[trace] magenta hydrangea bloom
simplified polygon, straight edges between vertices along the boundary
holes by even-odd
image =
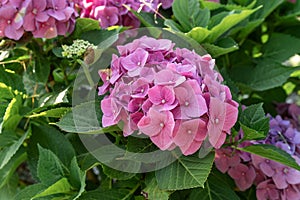
[[[19,1],[13,0],[7,0],[2,2],[2,6],[0,8],[0,37],[6,37],[11,39],[18,40],[22,37],[25,31],[32,33],[34,38],[53,38],[59,35],[65,35],[72,32],[75,26],[75,17],[78,15],[75,9],[75,2],[68,0],[42,0],[38,1],[32,0]]]
[[[99,96],[109,92],[109,94],[101,101],[101,108],[103,112],[102,124],[104,127],[116,124],[123,120],[124,123],[123,132],[125,136],[131,135],[134,131],[140,132],[148,136],[156,146],[163,150],[170,150],[177,146],[179,147],[184,155],[189,155],[195,153],[201,146],[203,141],[207,138],[212,146],[218,148],[224,143],[226,135],[230,134],[230,130],[237,120],[238,104],[232,100],[229,89],[225,86],[221,84],[222,78],[220,74],[214,70],[214,60],[208,55],[200,56],[194,52],[187,49],[174,49],[174,45],[170,40],[162,39],[156,39],[145,36],[123,46],[118,46],[119,56],[113,54],[110,71],[102,71],[98,72],[104,84],[99,88]],[[208,78],[211,82],[205,82]]]
[[[160,4],[163,9],[170,8],[174,0],[100,0],[96,1],[92,0],[85,0],[79,5],[81,10],[81,18],[90,18],[98,20],[101,27],[104,28],[115,25],[121,25],[130,27],[134,28],[138,28],[140,26],[140,22],[129,10],[131,9],[137,11],[152,12],[152,13],[159,9]]]
[[[7,1],[1,8],[0,6],[0,37],[7,37],[11,39],[18,40],[21,38],[24,33],[23,22],[23,16],[24,9],[25,9],[21,3],[20,4],[16,4],[16,2]]]

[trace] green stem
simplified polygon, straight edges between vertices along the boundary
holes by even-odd
[[[90,86],[93,87],[94,87],[94,83],[88,68],[88,65],[83,61],[78,59],[77,62],[82,66],[87,79]]]

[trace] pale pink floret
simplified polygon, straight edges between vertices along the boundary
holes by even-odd
[[[23,19],[19,11],[14,7],[10,4],[8,3],[6,4],[0,8],[0,37],[7,37],[15,40],[19,40],[22,36],[24,32],[24,30],[22,26],[23,24]]]
[[[199,119],[195,119],[184,121],[179,121],[179,119],[176,123],[177,130],[173,136],[173,140],[175,144],[179,147],[184,155],[189,155],[195,153],[200,147],[203,141],[206,137],[206,131],[207,133],[206,124],[202,119],[198,118]]]
[[[160,112],[154,109],[155,108],[150,108],[150,109],[147,116],[145,116],[140,120],[138,124],[138,128],[145,134],[149,136],[153,143],[157,145],[161,150],[165,150],[167,149],[171,146],[173,142],[172,135],[175,124],[173,116],[171,112],[169,111],[162,111]]]
[[[234,125],[237,119],[238,112],[237,107],[234,106],[230,104],[222,102],[220,99],[213,97],[210,98],[209,111],[208,133],[209,140],[212,145],[216,148],[220,148],[223,143],[224,143],[226,136],[226,135]]]
[[[30,0],[27,7],[26,13],[24,17],[24,24],[23,26],[26,31],[35,31],[37,27],[36,24],[38,22],[44,22],[48,20],[49,16],[47,13],[46,8],[47,4],[46,0],[42,0],[38,1]]]

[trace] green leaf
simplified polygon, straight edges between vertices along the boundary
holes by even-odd
[[[53,54],[58,57],[61,58],[63,58],[62,54],[63,50],[62,47],[54,47],[52,50]]]
[[[94,30],[100,30],[100,28],[99,21],[93,19],[87,18],[77,18],[76,23],[75,29],[72,35],[75,38],[80,38],[81,35],[86,32]]]
[[[45,186],[41,183],[37,183],[39,184],[30,185],[26,187],[18,193],[16,195],[14,198],[14,200],[31,200],[32,198],[32,197],[41,192],[45,189]]]
[[[20,114],[20,109],[22,105],[22,100],[21,96],[18,95],[12,99],[8,105],[6,109],[5,113],[3,117],[3,121],[0,124],[0,133],[1,133],[3,129],[8,130],[15,130],[19,123],[22,118],[22,117]]]
[[[168,166],[160,170],[156,171],[156,177],[158,184],[159,188],[169,190],[177,190],[188,189],[198,187],[203,187],[211,170],[214,158],[214,154],[210,153],[205,157],[201,159],[194,155],[186,157],[184,156],[179,157],[175,154],[174,156],[179,158],[177,160]]]
[[[5,84],[1,82],[0,83],[0,99],[11,99],[15,96],[14,95],[10,87]]]
[[[32,200],[36,199],[40,197],[43,197],[55,194],[66,193],[70,193],[68,192],[72,191],[72,188],[67,179],[68,178],[62,178],[60,179],[44,190],[33,197]]]
[[[265,138],[269,131],[269,117],[266,117],[265,114],[264,110],[262,106],[262,103],[258,104],[257,104],[249,106],[243,111],[240,117],[240,121],[241,127],[243,130],[245,134],[244,140],[260,139]]]
[[[59,159],[54,153],[47,149],[43,148],[39,145],[38,144],[39,154],[39,158],[37,168],[37,175],[40,181],[45,185],[49,186],[53,184],[59,180],[60,179],[64,177],[63,165]]]
[[[20,164],[26,160],[26,154],[24,150],[24,148],[20,148],[4,167],[1,169],[0,170],[0,188],[4,187],[8,182],[11,177],[14,173],[17,168],[18,168]]]
[[[222,20],[218,25],[214,26],[211,30],[211,32],[207,39],[207,41],[211,43],[215,41],[224,33],[234,26],[248,17],[253,13],[257,11],[257,10],[261,8],[261,6],[253,10],[242,10],[241,12],[237,13],[233,11],[234,12],[229,12],[227,16],[222,18]]]
[[[285,61],[292,56],[300,52],[300,39],[289,35],[278,33],[273,33],[267,43],[263,46],[262,50],[263,54],[263,59],[268,59],[268,61],[271,61],[281,63]]]
[[[0,69],[0,82],[1,82],[12,88],[12,90],[17,90],[21,92],[24,92],[24,86],[22,82],[19,80],[22,80],[22,77],[19,75],[11,71],[5,70],[5,69],[1,64]]]
[[[164,22],[164,24],[165,26],[170,28],[172,30],[177,32],[181,32],[181,31],[183,32],[182,28],[179,24],[172,20],[168,19],[167,18]]]
[[[108,176],[109,178],[114,179],[112,178],[119,180],[127,180],[135,176],[137,174],[133,173],[130,173],[117,170],[109,167],[105,165],[102,165],[103,170],[104,174]]]
[[[37,56],[34,62],[33,63],[33,70],[35,77],[35,78],[37,82],[45,83],[49,80],[48,79],[50,72],[50,62],[46,59],[42,57]]]
[[[242,40],[248,36],[254,29],[264,22],[266,17],[272,13],[280,4],[284,2],[284,0],[277,0],[269,1],[261,0],[257,0],[256,6],[261,6],[262,4],[262,8],[257,11],[250,16],[249,19],[246,24],[240,31],[238,38]]]
[[[31,128],[29,128],[18,140],[14,141],[11,145],[6,147],[0,151],[0,158],[1,162],[0,166],[0,170],[5,166],[16,153],[19,149],[23,143],[27,136],[31,134]]]
[[[224,38],[215,44],[213,44],[205,43],[201,45],[214,57],[218,57],[222,55],[227,54],[234,51],[238,50],[239,48],[238,44],[232,39],[230,38]]]
[[[254,90],[258,91],[262,91],[277,87],[282,86],[293,72],[300,69],[295,67],[285,67],[278,63],[274,63],[274,60],[262,59],[256,66],[252,64],[253,65],[242,65],[242,63],[238,64],[230,70],[230,76],[235,82],[240,83]]]
[[[18,190],[18,184],[19,180],[17,175],[15,173],[15,175],[9,178],[8,182],[6,182],[6,183],[0,190],[0,199],[6,199],[4,200],[8,199],[6,200],[10,199],[14,199],[13,198],[17,192]]]
[[[84,33],[81,37],[81,39],[88,41],[93,44],[95,45],[99,45],[102,42],[108,39],[113,40],[109,43],[111,43],[115,42],[118,38],[117,36],[118,32],[115,30],[106,30],[103,29],[99,30],[92,30]],[[107,48],[102,45],[101,44],[101,48]],[[112,37],[115,35],[117,37]]]
[[[146,193],[149,200],[158,200],[156,199],[163,200],[168,200],[169,198],[170,193],[166,191],[162,190],[158,187],[157,181],[154,173],[148,173],[146,176],[145,185],[146,183],[146,188],[142,189],[144,190],[142,191]]]
[[[250,126],[265,118],[265,113],[262,106],[263,104],[261,103],[259,104],[257,104],[249,106],[242,112],[241,120],[240,121],[244,124],[248,126]]]
[[[195,200],[199,199],[200,196],[202,200],[238,200],[240,199],[230,186],[221,178],[212,173],[208,178],[204,188],[199,188],[193,189],[190,195],[189,200]]]
[[[273,145],[263,144],[257,144],[249,146],[242,148],[236,148],[239,150],[250,153],[258,155],[264,158],[265,158],[276,161],[284,165],[291,167],[295,169],[300,170],[300,167],[291,155],[282,150],[278,148]]]
[[[57,130],[57,129],[46,124],[41,124],[39,125],[32,125],[32,135],[30,139],[30,143],[29,143],[27,152],[29,156],[28,157],[30,170],[34,177],[37,177],[37,168],[39,155],[38,154],[38,144],[44,148],[46,148],[52,151],[67,168],[70,164],[75,155],[75,152],[72,145],[64,135],[64,134]]]
[[[91,191],[84,193],[80,196],[78,200],[97,200],[101,199],[110,200],[125,200],[130,199],[129,197],[133,195],[130,192],[130,190],[124,189],[110,189],[108,190],[97,190]]]
[[[59,107],[61,108],[57,108],[51,109],[37,113],[31,114],[25,117],[31,118],[42,117],[47,117],[60,118],[64,115],[69,111],[72,109],[68,107]]]
[[[248,127],[242,124],[240,124],[242,129],[244,133],[243,141],[244,140],[254,140],[263,139],[267,136],[266,135],[263,131],[258,131]],[[267,123],[270,121],[268,120],[266,120]],[[269,124],[267,124],[265,124],[267,125]]]
[[[76,158],[75,156],[71,162],[70,169],[70,176],[69,180],[71,185],[79,190],[77,195],[73,198],[74,200],[79,198],[81,195],[85,190],[86,183],[85,182],[86,177],[86,173],[80,169],[77,162]]]
[[[190,1],[182,0],[175,0],[172,5],[172,9],[175,17],[179,22],[182,26],[186,33],[194,27],[206,27],[208,23],[210,17],[210,13],[208,9],[202,9],[201,10],[200,5],[198,0],[188,0]]]
[[[210,33],[210,31],[206,28],[200,27],[196,27],[194,28],[190,31],[187,33],[186,34],[187,36],[192,38],[198,42],[198,43],[202,43],[208,36]]]
[[[40,107],[49,106],[49,105],[53,105],[61,103],[67,103],[70,101],[67,98],[67,96],[69,88],[67,88],[62,91],[58,93],[57,92],[49,93],[48,93],[42,97],[39,101],[39,103]]]
[[[164,22],[161,18],[156,16],[151,13],[144,12],[140,11],[142,12],[137,12],[133,10],[130,11],[141,21],[144,26],[149,27],[163,27]]]
[[[114,131],[120,131],[120,129],[117,125],[105,128],[101,128],[99,122],[97,118],[97,115],[95,110],[97,105],[96,105],[94,101],[90,101],[92,102],[87,102],[79,105],[73,108],[72,111],[63,116],[59,122],[54,125],[58,126],[61,130],[68,132],[87,134],[97,134],[109,132]]]

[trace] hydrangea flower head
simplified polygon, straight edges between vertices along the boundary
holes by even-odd
[[[175,45],[170,40],[162,39],[156,39],[144,36],[118,48],[120,56],[113,55],[110,71],[111,76],[102,70],[99,74],[104,84],[99,88],[99,96],[109,92],[109,94],[101,101],[101,108],[103,112],[102,125],[109,126],[117,123],[123,120],[124,124],[123,131],[125,136],[131,135],[135,130],[149,136],[153,143],[162,150],[170,150],[177,146],[179,147],[184,155],[189,155],[195,153],[201,146],[203,142],[207,137],[213,147],[218,148],[224,143],[226,135],[230,134],[230,130],[237,120],[238,104],[232,100],[229,89],[221,84],[222,77],[218,72],[214,70],[214,61],[209,55],[201,56],[187,49],[174,48]],[[210,79],[210,82],[206,82],[205,79]]]
[[[94,19],[98,20],[101,27],[104,28],[115,25],[119,25],[128,26],[133,28],[137,28],[140,26],[140,22],[133,13],[129,11],[131,9],[135,11],[154,12],[159,9],[160,4],[163,9],[170,8],[174,0],[97,0],[99,1],[84,0],[80,5],[81,13],[81,17]]]
[[[0,37],[7,37],[11,39],[18,40],[22,37],[25,31],[32,33],[35,38],[53,38],[59,35],[65,35],[72,32],[75,26],[75,17],[78,15],[75,9],[75,3],[69,0],[42,0],[38,1],[32,0],[19,1],[11,0],[5,0],[7,1],[2,1],[0,9]]]

